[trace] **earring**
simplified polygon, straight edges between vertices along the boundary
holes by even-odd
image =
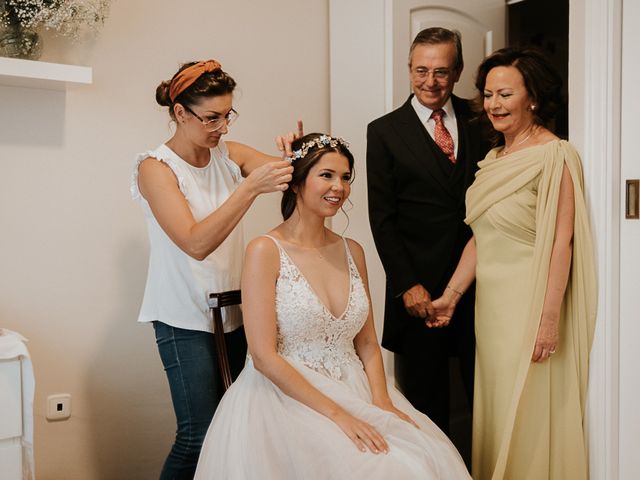
[[[533,111],[536,109],[536,105],[535,104],[531,104],[533,105],[530,105],[530,110]]]

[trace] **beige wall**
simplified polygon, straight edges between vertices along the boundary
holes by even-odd
[[[76,61],[93,67],[94,83],[89,86],[73,86],[62,92],[0,87],[0,216],[2,228],[0,255],[0,325],[28,336],[36,376],[35,421],[36,472],[38,480],[143,479],[156,478],[173,435],[174,423],[167,387],[150,326],[135,323],[146,274],[148,248],[142,215],[128,193],[133,154],[158,145],[170,135],[167,115],[154,103],[154,90],[159,81],[169,77],[184,60],[217,57],[239,83],[235,105],[241,116],[228,137],[271,152],[273,135],[292,128],[299,115],[305,119],[307,130],[327,130],[329,123],[328,2],[310,0],[275,0],[268,2],[193,0],[124,0],[112,2],[111,16],[95,43],[63,53],[50,45],[43,60]],[[279,222],[276,195],[258,202],[248,217],[247,238],[253,237]],[[67,421],[51,423],[44,419],[46,396],[63,392],[72,394],[72,417]]]

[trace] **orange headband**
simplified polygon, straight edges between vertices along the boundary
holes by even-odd
[[[169,91],[169,95],[172,102],[186,89],[196,81],[202,74],[214,71],[221,68],[221,64],[215,60],[212,59],[207,61],[201,61],[179,72],[174,78],[171,83]]]

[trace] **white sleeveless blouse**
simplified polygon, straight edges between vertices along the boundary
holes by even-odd
[[[210,293],[239,289],[244,247],[242,227],[240,222],[216,250],[200,262],[186,254],[164,232],[153,215],[149,205],[139,191],[138,182],[138,166],[147,157],[153,157],[163,162],[171,168],[177,178],[179,187],[185,198],[196,221],[200,221],[225,202],[242,181],[240,169],[229,157],[226,144],[222,140],[216,148],[211,149],[211,159],[208,165],[200,168],[190,165],[164,144],[155,149],[137,155],[130,186],[132,197],[140,203],[146,220],[150,244],[150,256],[146,286],[138,321],[143,322],[159,321],[177,328],[213,332],[207,300]],[[242,325],[241,309],[237,306],[223,309],[224,332],[230,332]]]

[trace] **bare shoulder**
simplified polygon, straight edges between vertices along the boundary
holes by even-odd
[[[273,240],[265,236],[260,236],[250,241],[246,248],[245,259],[247,263],[257,263],[262,264],[270,269],[274,269],[277,271],[279,268],[279,252],[278,248]]]
[[[247,254],[251,253],[252,255],[263,256],[267,257],[270,256],[278,256],[278,249],[274,241],[270,238],[266,236],[260,236],[255,238],[249,242],[246,248]]]
[[[164,162],[154,157],[148,157],[140,161],[138,169],[140,174],[144,174],[147,173],[152,174],[156,173],[160,174],[165,173],[172,173],[171,168]]]
[[[350,238],[346,238],[349,249],[355,262],[357,266],[359,271],[364,272],[366,271],[366,264],[365,253],[363,247],[359,243],[354,240]]]
[[[146,198],[155,191],[170,189],[171,190],[178,188],[178,180],[174,172],[168,164],[154,157],[147,157],[141,161],[138,167],[138,184],[142,195]]]
[[[350,238],[346,237],[345,238],[347,242],[347,243],[350,250],[353,255],[358,255],[364,258],[364,250],[362,246],[356,241]]]

